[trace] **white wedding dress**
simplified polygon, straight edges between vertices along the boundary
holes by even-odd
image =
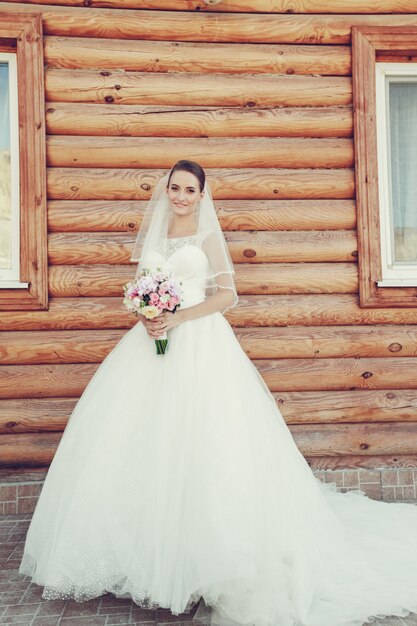
[[[79,602],[109,592],[119,597],[131,597],[138,605],[148,608],[166,607],[175,615],[190,611],[202,597],[194,620],[218,626],[359,626],[373,618],[417,612],[417,507],[410,503],[389,503],[371,500],[360,490],[339,493],[334,483],[323,483],[315,477],[297,446],[264,381],[240,345],[223,313],[218,312],[182,323],[168,332],[169,348],[165,355],[156,355],[155,345],[140,322],[130,329],[99,366],[74,409],[51,464],[28,531],[20,571],[44,587],[43,598],[73,598]],[[170,240],[171,252],[165,258],[155,251],[155,260],[183,281],[185,308],[205,299],[205,286],[195,273],[207,264],[207,257],[188,238]]]

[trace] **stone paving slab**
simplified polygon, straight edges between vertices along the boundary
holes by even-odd
[[[131,599],[117,598],[111,594],[106,594],[85,602],[77,602],[73,600],[46,600],[41,597],[43,587],[30,582],[30,578],[19,574],[18,570],[23,552],[24,542],[32,513],[24,513],[16,515],[0,515],[0,626],[120,626],[124,625],[151,626],[185,626],[195,624],[192,618],[198,606],[194,607],[190,614],[173,615],[169,609],[146,610],[138,606]],[[400,619],[394,617],[367,623],[363,626],[417,626],[417,613]]]

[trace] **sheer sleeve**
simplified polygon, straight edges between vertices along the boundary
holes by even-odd
[[[224,313],[238,304],[238,298],[234,278],[235,271],[226,246],[224,242],[219,240],[219,236],[223,237],[223,234],[219,235],[214,232],[210,232],[205,238],[202,245],[202,248],[208,258],[210,266],[210,272],[207,281],[206,294],[211,295],[222,290],[230,290],[230,299],[222,313]]]

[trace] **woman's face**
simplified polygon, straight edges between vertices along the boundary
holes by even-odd
[[[167,189],[167,193],[171,206],[173,212],[179,216],[191,215],[195,212],[198,202],[204,196],[204,191],[200,193],[199,181],[195,175],[186,171],[177,170],[172,175]]]

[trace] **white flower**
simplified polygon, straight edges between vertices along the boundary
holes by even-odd
[[[150,305],[143,308],[142,313],[147,319],[152,319],[157,316],[158,316],[160,312],[158,308],[154,305]]]

